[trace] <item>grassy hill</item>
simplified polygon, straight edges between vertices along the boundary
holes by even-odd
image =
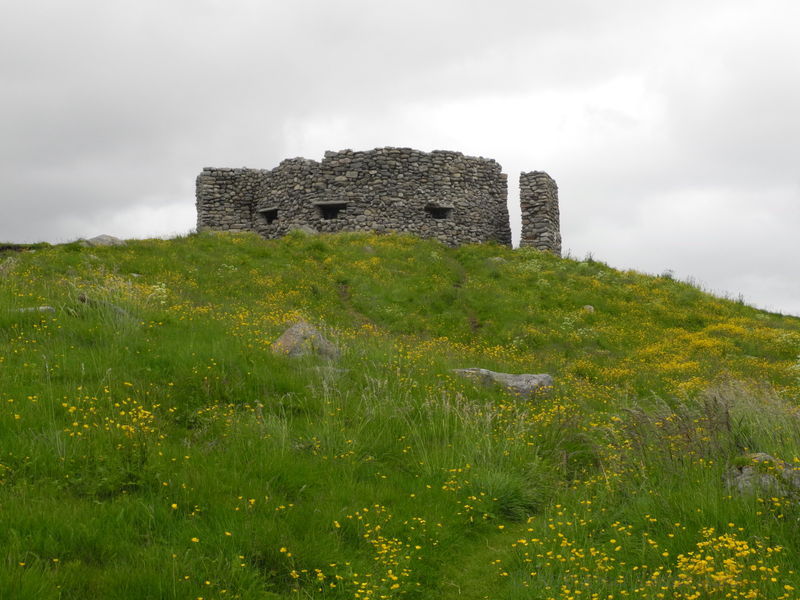
[[[247,235],[195,235],[180,239],[135,241],[123,247],[83,248],[75,243],[0,254],[0,599],[438,598],[575,600],[748,598],[776,600],[800,598],[800,490],[770,484],[742,494],[727,482],[758,451],[800,467],[800,319],[771,314],[706,294],[687,283],[612,269],[603,264],[487,245],[453,249],[408,237],[345,234],[317,237],[294,234],[274,242]],[[336,362],[276,355],[269,347],[299,317],[319,326],[343,351]],[[550,373],[556,381],[552,391],[527,398],[455,376],[452,368],[481,367],[511,373]],[[45,304],[55,312],[19,311]]]

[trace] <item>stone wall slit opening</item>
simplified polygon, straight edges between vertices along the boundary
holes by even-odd
[[[323,220],[332,220],[340,218],[340,213],[346,210],[347,206],[347,202],[335,201],[318,201],[320,202],[313,202]]]
[[[449,206],[445,206],[433,204],[427,204],[423,209],[434,219],[449,219],[452,215],[453,207]]]
[[[262,224],[272,224],[278,220],[278,207],[271,207],[269,208],[261,209],[257,211],[257,213]]]

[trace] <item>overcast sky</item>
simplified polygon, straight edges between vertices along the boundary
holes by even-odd
[[[325,150],[405,146],[423,150],[446,149],[497,159],[509,175],[511,210],[518,230],[517,181],[520,170],[547,170],[559,183],[564,251],[580,259],[589,254],[613,266],[694,279],[709,290],[776,311],[800,315],[800,2],[793,0],[481,0],[70,0],[0,0],[0,241],[67,241],[104,233],[125,237],[167,236],[190,231],[195,225],[194,180],[203,166],[271,168],[286,157],[321,158]]]

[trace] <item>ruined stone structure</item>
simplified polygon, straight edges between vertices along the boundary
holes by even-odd
[[[403,148],[380,148],[376,150],[327,152],[321,162],[299,158],[285,160],[272,170],[205,168],[197,179],[197,230],[251,231],[268,238],[277,238],[296,228],[319,232],[360,231],[399,232],[437,239],[449,245],[489,242],[511,245],[511,235],[507,205],[507,178],[496,161],[447,151],[424,152]],[[555,182],[543,172],[532,172],[521,176],[523,231],[523,244],[560,254],[559,217]]]

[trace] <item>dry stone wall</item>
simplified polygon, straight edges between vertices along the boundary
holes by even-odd
[[[272,170],[205,168],[197,179],[197,200],[198,230],[254,231],[267,238],[277,238],[296,228],[321,232],[364,231],[408,233],[439,240],[450,245],[489,242],[511,245],[511,235],[507,203],[507,177],[495,160],[447,151],[423,152],[406,148],[380,148],[376,150],[327,152],[321,162],[299,158],[285,160]]]
[[[253,231],[253,201],[260,189],[262,180],[268,171],[251,169],[205,168],[196,179],[196,201],[198,230],[205,229],[232,231]]]

